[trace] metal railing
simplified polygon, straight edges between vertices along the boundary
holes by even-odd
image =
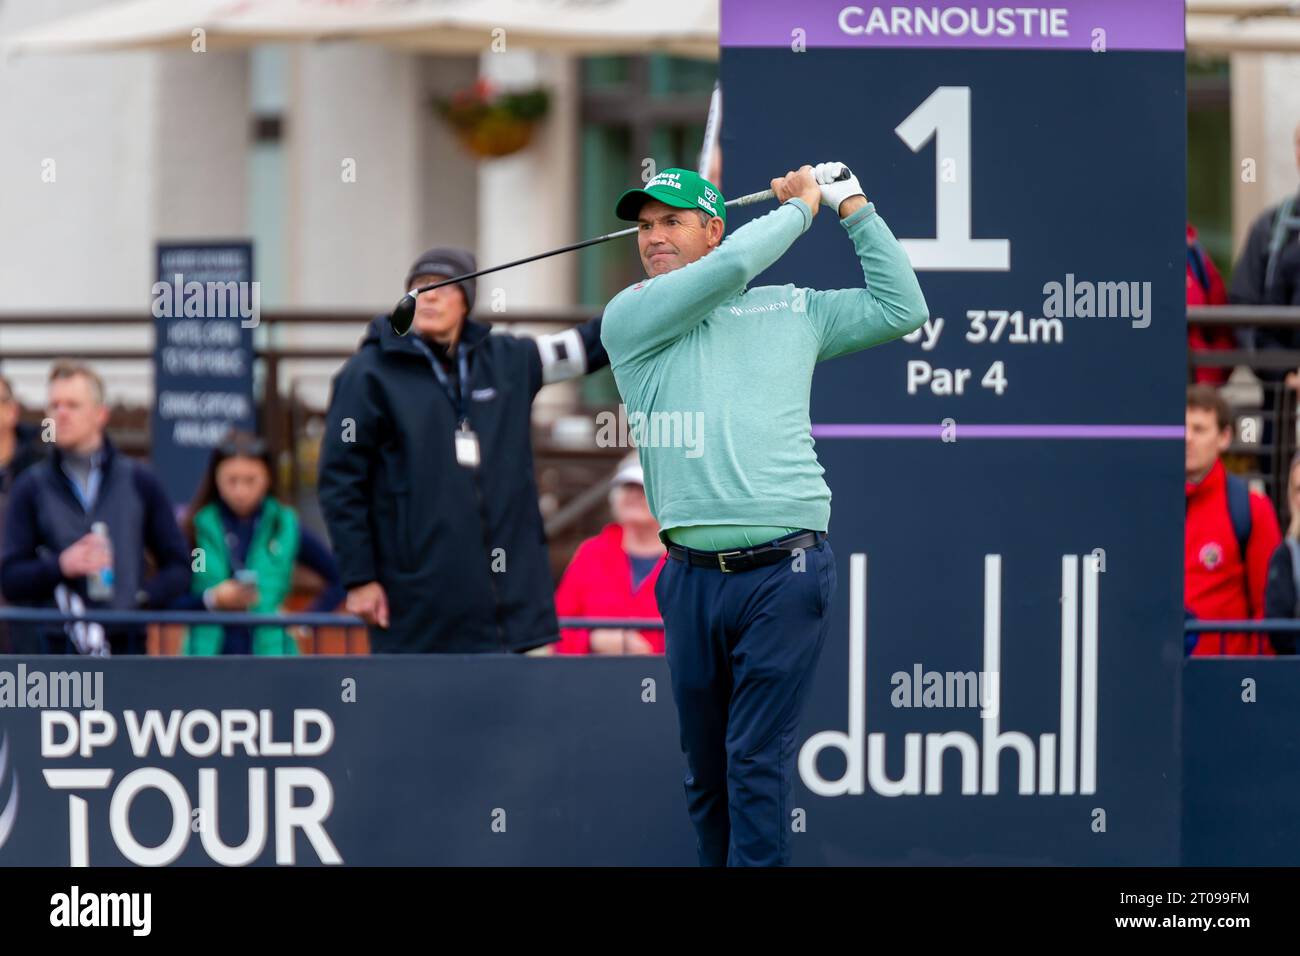
[[[1281,381],[1260,379],[1264,402],[1258,407],[1234,408],[1234,414],[1257,415],[1261,424],[1259,439],[1251,444],[1235,440],[1227,452],[1231,455],[1255,456],[1257,470],[1243,477],[1261,479],[1278,514],[1285,518],[1290,513],[1286,493],[1288,465],[1297,448],[1296,425],[1296,393]],[[1223,305],[1188,307],[1186,313],[1189,326],[1216,326],[1234,329],[1289,328],[1300,330],[1300,306],[1261,306]],[[1300,350],[1269,348],[1188,351],[1189,381],[1197,368],[1230,369],[1243,366],[1257,372],[1276,373],[1300,370]]]
[[[304,612],[262,613],[184,610],[130,611],[106,608],[88,608],[80,614],[73,614],[54,608],[40,608],[5,606],[0,608],[0,621],[47,623],[65,623],[86,622],[127,626],[169,625],[268,626],[336,626],[343,627],[366,626],[361,617],[333,612]],[[645,630],[663,629],[663,620],[656,619],[621,617],[559,617],[559,627],[585,629],[611,627]]]
[[[55,608],[0,606],[0,623],[43,624],[95,623],[107,626],[148,628],[199,625],[242,627],[272,626],[285,628],[304,627],[311,629],[310,654],[320,654],[319,628],[366,629],[366,624],[361,618],[344,613],[308,612],[263,613],[193,610],[168,610],[132,611],[107,608],[88,608],[78,615]],[[588,630],[603,628],[652,631],[663,631],[664,625],[661,619],[621,617],[559,617],[558,622],[560,628]],[[176,656],[161,651],[158,656]]]
[[[1236,329],[1249,328],[1285,328],[1300,329],[1300,306],[1254,306],[1227,305],[1223,306],[1193,306],[1186,309],[1188,324],[1196,326],[1222,326]],[[1239,348],[1231,350],[1215,350],[1189,351],[1189,364],[1194,368],[1229,368],[1244,366],[1265,371],[1292,371],[1300,369],[1300,350],[1267,348],[1267,349]]]
[[[4,606],[0,608],[0,622],[9,621],[24,623],[66,623],[89,622],[127,626],[172,625],[263,626],[366,627],[362,618],[347,614],[319,612],[288,612],[281,614],[205,611],[127,611],[103,608],[87,608],[83,613],[75,615],[57,609]],[[1283,633],[1300,632],[1300,618],[1292,619],[1227,619],[1219,620],[1193,619],[1184,621],[1184,633],[1229,632]],[[566,617],[558,617],[559,627],[569,629],[621,628],[636,630],[664,630],[664,623],[661,619],[621,617]]]
[[[1259,656],[1261,636],[1300,633],[1300,619],[1265,619],[1253,620],[1231,619],[1216,620],[1208,619],[1185,620],[1184,628],[1185,642],[1188,635],[1218,634],[1220,639],[1219,653],[1205,655],[1210,657]],[[1223,654],[1223,638],[1233,635],[1251,636],[1251,652],[1246,655]],[[1276,656],[1296,656],[1289,647],[1280,649],[1270,641],[1265,641]],[[1187,651],[1190,655],[1192,644],[1187,644]]]
[[[1281,633],[1300,632],[1300,619],[1270,619],[1248,620],[1235,619],[1225,620],[1213,620],[1198,619],[1185,621],[1184,633],[1231,632]]]
[[[64,623],[87,622],[121,626],[176,625],[259,626],[338,626],[343,627],[366,626],[360,618],[344,614],[320,612],[287,612],[283,614],[189,610],[185,611],[130,611],[106,608],[87,608],[83,613],[73,614],[54,608],[37,608],[6,606],[0,608],[0,621],[12,621],[28,623]]]
[[[1186,307],[1187,320],[1190,325],[1218,325],[1264,327],[1300,327],[1300,306],[1207,305]]]
[[[287,435],[290,395],[294,388],[281,389],[282,363],[305,360],[343,361],[355,353],[355,342],[345,346],[302,347],[285,345],[277,341],[277,330],[319,326],[352,327],[359,335],[378,312],[298,310],[268,310],[260,315],[255,331],[254,357],[264,371],[261,391],[259,432],[276,455],[289,451],[293,436]],[[8,328],[40,328],[57,330],[75,326],[137,329],[151,336],[155,333],[157,320],[148,312],[133,313],[57,312],[48,313],[0,312],[0,335]],[[129,348],[100,344],[91,338],[70,349],[65,341],[54,347],[24,344],[20,346],[5,345],[2,356],[9,361],[50,361],[67,356],[72,350],[78,358],[94,363],[153,360],[154,348]],[[529,325],[570,327],[600,315],[600,309],[576,306],[500,313],[475,313],[472,318],[492,325],[511,326]]]

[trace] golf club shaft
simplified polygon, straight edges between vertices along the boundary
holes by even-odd
[[[568,245],[485,269],[446,279],[420,287],[407,293],[414,296],[439,287],[460,282],[548,257],[575,250],[621,237],[634,234],[639,227],[632,226],[625,229]],[[727,207],[742,207],[774,198],[774,193],[770,188],[742,196],[723,203]]]

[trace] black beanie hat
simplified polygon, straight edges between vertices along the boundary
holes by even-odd
[[[448,278],[477,271],[476,259],[473,254],[467,250],[453,247],[437,247],[428,250],[419,256],[408,271],[406,282],[406,292],[411,290],[411,280],[420,275],[442,275]],[[467,314],[474,309],[476,280],[457,283],[465,298]]]

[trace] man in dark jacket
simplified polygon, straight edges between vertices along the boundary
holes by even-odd
[[[56,362],[50,374],[48,417],[54,429],[54,449],[44,461],[27,469],[14,484],[8,505],[4,543],[0,556],[0,587],[10,604],[40,607],[109,607],[120,610],[163,608],[190,588],[190,554],[159,481],[142,465],[116,452],[105,432],[108,416],[101,379],[89,367],[73,361]],[[38,625],[30,629],[40,635],[42,653],[70,652],[136,654],[145,652],[144,627],[104,627],[87,622],[67,625]],[[112,571],[109,598],[94,598],[87,591],[87,578],[110,567]],[[151,555],[157,571],[146,579],[145,552]],[[91,528],[101,522],[107,527],[108,545]]]
[[[45,449],[36,426],[19,422],[21,408],[9,380],[0,374],[0,548],[3,544],[5,516],[10,491],[19,474],[43,457]],[[16,635],[12,634],[7,622],[0,619],[0,654],[8,653],[31,654],[39,653],[39,647],[22,639],[23,633],[21,627]],[[0,608],[6,604],[1,593],[0,595]]]
[[[553,590],[534,474],[530,436],[532,400],[543,385],[587,373],[609,364],[599,340],[600,318],[561,333],[532,338],[490,334],[488,327],[467,318],[475,300],[473,280],[420,294],[410,333],[399,338],[384,315],[370,323],[358,351],[335,376],[320,460],[319,498],[348,596],[346,609],[368,620],[374,653],[523,651],[559,640]],[[476,270],[473,254],[461,249],[429,249],[408,270],[406,290]]]
[[[1234,269],[1228,295],[1229,304],[1300,306],[1300,194],[1295,194],[1263,212],[1252,224]],[[1300,345],[1295,329],[1259,328],[1248,334],[1257,348],[1274,348],[1293,349]],[[1300,124],[1294,131],[1295,160],[1300,169]],[[1272,380],[1282,378],[1282,372],[1257,372],[1259,377]]]

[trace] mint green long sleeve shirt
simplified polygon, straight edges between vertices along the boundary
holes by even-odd
[[[815,363],[896,339],[920,327],[928,317],[928,307],[904,250],[871,203],[839,222],[853,242],[863,270],[865,288],[822,291],[787,285],[747,288],[749,282],[778,259],[814,222],[810,208],[797,197],[741,227],[709,254],[677,270],[647,279],[616,294],[605,309],[601,334],[625,408],[630,436],[639,449],[649,507],[664,530],[701,525],[768,526],[829,530],[830,494],[814,449],[809,411],[811,382]]]

